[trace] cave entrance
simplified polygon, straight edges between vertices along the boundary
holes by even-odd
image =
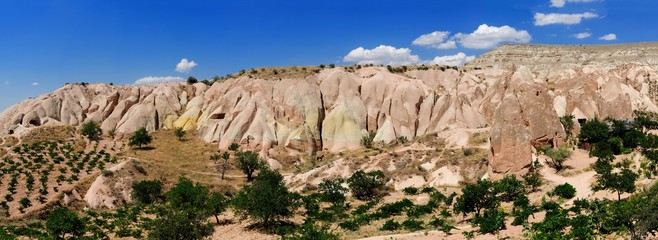
[[[581,118],[577,119],[577,120],[579,124],[580,125],[584,124],[587,120],[586,118]]]
[[[212,119],[219,120],[224,119],[226,114],[224,113],[216,113],[212,115],[211,114],[210,119]]]
[[[40,126],[41,124],[39,119],[33,119],[29,121],[29,124],[35,126]]]

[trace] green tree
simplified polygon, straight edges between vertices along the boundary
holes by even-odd
[[[147,145],[151,143],[152,139],[148,132],[145,128],[141,128],[136,131],[133,134],[130,138],[129,141],[128,145],[132,147],[133,146],[138,146],[139,149],[141,149],[143,145]]]
[[[567,136],[571,136],[574,126],[574,116],[569,114],[570,115],[565,115],[560,117],[560,122],[564,128],[567,135]]]
[[[377,171],[365,172],[361,170],[357,170],[349,179],[348,177],[347,183],[354,197],[360,200],[368,200],[378,196],[383,189],[384,185],[384,180],[385,176],[383,172],[378,170]]]
[[[485,209],[483,216],[477,216],[473,219],[472,224],[481,227],[478,231],[482,234],[487,234],[489,233],[494,234],[501,230],[506,228],[505,222],[506,213],[503,211],[496,208],[491,209]]]
[[[564,148],[550,148],[545,151],[546,156],[550,157],[549,158],[548,165],[549,165],[554,168],[558,172],[564,169],[564,163],[571,153],[570,149]]]
[[[621,200],[621,193],[632,193],[636,191],[635,182],[638,179],[639,175],[627,167],[625,165],[621,170],[616,172],[611,170],[613,168],[607,168],[600,173],[597,174],[597,185],[592,189],[596,191],[606,189],[617,193],[618,197],[618,200]]]
[[[177,137],[179,141],[183,141],[185,134],[186,136],[186,131],[181,127],[177,128],[176,127],[174,134],[175,132],[175,136]]]
[[[209,189],[201,184],[197,183],[196,184],[189,179],[184,177],[180,177],[176,185],[166,193],[166,197],[167,201],[173,208],[180,209],[186,209],[198,211],[203,210],[206,206],[208,199]]]
[[[217,224],[219,224],[219,215],[226,210],[227,204],[228,206],[227,200],[221,193],[217,192],[213,192],[208,200],[207,207],[211,214],[215,217]]]
[[[296,228],[296,232],[290,236],[283,237],[283,240],[336,240],[340,239],[339,236],[328,231],[329,227],[327,226],[317,226],[314,221],[306,220],[300,228]]]
[[[153,203],[162,196],[162,182],[155,180],[150,181],[148,180],[144,180],[142,181],[134,182],[133,185],[132,198],[138,202],[144,204],[151,204]]]
[[[607,140],[609,136],[610,130],[607,124],[595,118],[591,120],[586,121],[581,127],[579,138],[581,144],[584,143],[596,144],[596,143]]]
[[[538,160],[534,160],[531,166],[531,167],[528,172],[523,177],[525,184],[530,187],[530,192],[535,192],[539,186],[541,186],[543,182],[542,183],[541,175],[539,171],[542,167],[541,162],[540,164]]]
[[[67,234],[77,237],[82,236],[85,232],[85,225],[83,221],[79,218],[77,214],[65,208],[59,207],[55,207],[52,211],[48,216],[46,220],[46,229],[51,235],[57,239],[65,239]]]
[[[192,76],[189,76],[187,79],[187,83],[189,84],[193,84],[198,83],[198,79]]]
[[[484,209],[489,209],[496,208],[500,203],[495,191],[494,190],[494,184],[491,180],[485,179],[483,180],[479,180],[474,184],[469,184],[462,188],[462,195],[457,198],[455,204],[454,208],[455,212],[460,212],[465,215],[472,212],[476,212],[476,216],[480,216],[481,210]]]
[[[177,209],[161,208],[157,215],[158,216],[152,223],[152,228],[148,236],[149,239],[160,240],[197,240],[204,239],[212,234],[214,230],[212,225],[206,221],[207,216],[197,214],[184,209]]]
[[[346,198],[345,199],[345,194],[347,190],[343,185],[344,181],[342,178],[338,178],[334,179],[324,179],[318,186],[320,197],[323,201],[332,203],[335,205],[341,205],[345,202]]]
[[[236,153],[236,167],[242,171],[246,176],[248,181],[252,181],[254,172],[263,167],[263,163],[259,159],[258,153],[252,151],[246,150],[248,151],[241,151]]]
[[[505,175],[502,179],[496,182],[495,181],[494,190],[498,195],[500,199],[504,202],[511,202],[522,196],[526,195],[525,187],[521,181],[517,179],[515,175]]]
[[[80,126],[80,131],[83,136],[87,137],[90,141],[95,140],[99,139],[98,138],[102,133],[100,126],[97,122],[91,120],[84,123]]]
[[[283,181],[283,176],[277,172],[265,168],[261,172],[255,179],[251,185],[243,187],[234,197],[232,202],[237,214],[243,218],[249,217],[268,228],[273,226],[275,222],[289,217],[293,214],[294,200],[291,194],[288,190]]]

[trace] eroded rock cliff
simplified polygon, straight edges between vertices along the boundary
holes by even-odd
[[[458,128],[490,128],[490,166],[493,174],[520,173],[531,161],[532,146],[561,144],[565,135],[557,117],[571,113],[579,119],[599,117],[630,118],[633,110],[640,109],[658,112],[655,102],[658,74],[653,65],[623,64],[614,66],[589,65],[564,69],[547,75],[530,67],[484,68],[476,70],[441,69],[437,66],[422,70],[415,68],[403,73],[391,73],[385,67],[341,68],[326,69],[302,79],[255,79],[247,75],[216,82],[212,85],[175,83],[146,86],[112,86],[105,84],[69,84],[52,93],[24,101],[0,113],[0,135],[14,134],[19,135],[35,125],[76,125],[89,120],[100,122],[104,131],[115,130],[120,138],[143,126],[151,131],[163,128],[170,129],[179,127],[198,130],[201,138],[224,148],[235,142],[266,155],[275,149],[304,153],[321,150],[337,152],[360,147],[359,140],[368,131],[376,132],[375,141],[390,142],[401,136],[411,139],[425,134]]]

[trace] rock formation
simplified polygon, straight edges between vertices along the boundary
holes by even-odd
[[[391,73],[384,67],[340,67],[323,70],[300,79],[258,79],[245,74],[209,85],[203,84],[172,83],[146,86],[112,86],[105,84],[69,84],[52,93],[24,101],[0,113],[0,136],[10,134],[19,135],[35,125],[76,125],[89,120],[100,122],[104,131],[116,130],[118,139],[144,126],[148,130],[181,128],[198,130],[201,138],[225,148],[234,142],[259,151],[265,158],[271,148],[304,153],[322,150],[337,152],[358,148],[361,137],[369,131],[376,132],[375,141],[392,142],[402,135],[409,139],[430,133],[459,128],[491,128],[490,166],[493,174],[520,173],[531,161],[532,147],[547,144],[560,145],[565,134],[557,117],[570,113],[579,118],[630,118],[632,110],[641,109],[658,112],[655,101],[658,96],[658,74],[655,66],[643,64],[614,64],[627,60],[623,55],[599,65],[600,53],[585,55],[581,65],[566,64],[558,71],[536,67],[562,57],[554,56],[553,46],[505,46],[484,55],[462,70],[435,66],[425,68],[411,67],[405,73]],[[584,51],[577,47],[566,47],[557,51],[566,56],[576,56]],[[644,51],[648,59],[653,59],[657,51],[641,50],[632,46],[632,51]],[[505,64],[493,68],[473,66],[491,65],[491,61]],[[517,61],[509,57],[518,55],[521,60],[527,58],[533,61]],[[519,55],[515,50],[527,48],[529,52]],[[528,57],[531,51],[539,52],[539,56]],[[568,58],[570,63],[582,60]]]

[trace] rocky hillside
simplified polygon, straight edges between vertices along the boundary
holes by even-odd
[[[656,104],[658,74],[654,66],[643,64],[600,65],[583,58],[581,63],[593,65],[578,66],[546,74],[534,70],[533,62],[538,64],[555,58],[549,50],[536,55],[518,55],[518,59],[529,57],[531,67],[485,68],[476,70],[456,69],[415,69],[400,73],[392,73],[384,67],[340,68],[325,69],[302,79],[257,79],[246,75],[216,82],[212,85],[176,83],[147,86],[112,86],[105,84],[69,84],[52,93],[24,101],[0,113],[0,135],[21,135],[31,127],[45,125],[76,125],[89,120],[100,122],[104,131],[116,130],[120,138],[142,127],[152,130],[177,128],[196,129],[204,141],[216,143],[223,149],[235,142],[266,155],[281,151],[309,153],[323,150],[336,152],[359,148],[361,136],[370,131],[376,132],[375,141],[391,142],[402,136],[410,139],[430,133],[454,129],[470,129],[489,128],[491,145],[489,161],[493,173],[520,172],[531,162],[532,147],[545,144],[561,145],[565,134],[558,117],[567,114],[573,114],[578,119],[613,117],[619,119],[630,118],[633,110],[641,109],[658,112]],[[508,45],[485,55],[474,62],[484,64],[497,56],[518,54],[505,49],[525,48],[532,49],[537,46],[512,46]],[[577,56],[582,51],[574,51],[571,55]],[[620,57],[613,61],[626,61]],[[515,62],[506,58],[500,61]]]
[[[514,65],[519,66],[523,65],[529,67],[534,70],[542,70],[546,72],[553,70],[565,68],[575,68],[589,65],[593,65],[603,67],[613,67],[624,64],[654,65],[658,64],[658,42],[651,43],[624,44],[602,45],[543,45],[511,44],[502,46],[482,55],[473,61],[469,62],[466,66],[482,68],[490,67],[499,68],[507,68]]]

